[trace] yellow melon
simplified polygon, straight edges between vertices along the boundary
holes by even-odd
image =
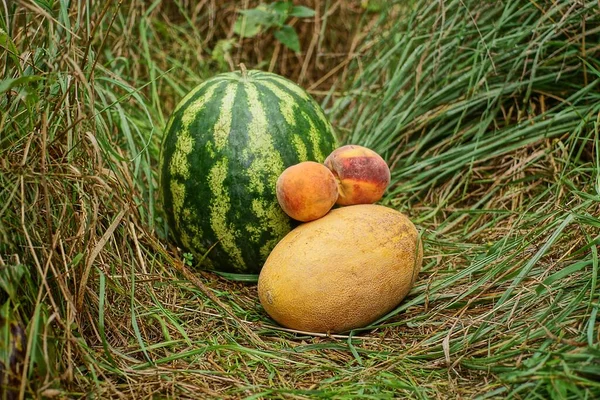
[[[417,230],[411,221],[399,212],[383,206],[369,204],[349,206],[333,210],[321,218],[299,226],[283,238],[270,254],[260,273],[258,284],[259,299],[267,313],[282,326],[298,330],[313,332],[343,332],[368,325],[395,308],[408,293],[413,285],[422,265],[422,244]]]

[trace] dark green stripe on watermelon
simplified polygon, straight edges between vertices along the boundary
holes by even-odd
[[[263,87],[265,94],[272,96],[277,99],[280,97],[274,91],[286,93],[290,100],[284,98],[283,102],[292,104],[295,115],[300,115],[300,117],[295,118],[296,124],[294,129],[298,132],[308,133],[308,138],[304,138],[302,141],[306,147],[307,153],[306,157],[298,162],[309,160],[321,162],[331,153],[331,144],[326,135],[319,134],[322,132],[332,131],[331,125],[326,119],[319,105],[305,92],[289,80],[280,77],[278,80],[274,80],[265,84],[260,82],[256,85]],[[289,84],[295,87],[305,95],[301,97],[298,93],[288,90]],[[294,130],[288,134],[286,139],[294,142]],[[313,130],[313,137],[316,141],[311,141],[311,130]],[[284,130],[288,125],[287,124],[283,126]]]
[[[321,162],[336,146],[331,127],[317,104],[301,89],[285,79],[272,74],[249,71],[245,79],[238,73],[224,74],[206,82],[183,100],[174,113],[166,130],[161,157],[161,192],[168,223],[178,244],[199,258],[209,249],[207,267],[221,271],[243,273],[258,273],[272,248],[291,229],[291,221],[278,206],[275,194],[275,181],[284,169],[299,162],[310,160]]]
[[[161,181],[163,198],[167,220],[179,245],[199,255],[203,255],[216,239],[214,235],[210,238],[210,232],[203,229],[203,214],[207,213],[211,195],[205,178],[201,178],[205,173],[199,174],[199,172],[213,165],[214,161],[206,149],[210,148],[211,139],[209,135],[199,133],[213,129],[220,113],[222,94],[227,86],[226,82],[206,82],[206,84],[180,107],[178,107],[172,119],[163,147],[164,160],[161,169],[162,177]],[[184,122],[186,116],[185,112],[195,103],[212,92],[212,95],[186,129]],[[185,156],[185,161],[177,158],[177,143],[186,132],[193,139],[192,150]],[[181,169],[173,168],[174,159],[180,163],[184,161],[188,164],[186,175]],[[178,194],[174,187],[181,188],[183,198],[178,198]],[[197,207],[196,204],[204,204],[204,207]],[[202,114],[203,118],[200,122],[198,116]]]

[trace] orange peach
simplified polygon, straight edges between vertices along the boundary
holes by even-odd
[[[320,218],[329,212],[337,200],[338,194],[338,186],[332,172],[322,164],[316,162],[306,161],[292,166],[283,171],[276,183],[276,195],[279,203],[282,208],[291,218],[303,222],[311,221]]]
[[[390,181],[390,170],[386,163],[381,156],[374,151],[364,147],[356,145],[346,145],[335,150],[329,155],[325,161],[325,165],[332,171],[338,182],[338,190],[339,194],[337,204],[342,206],[360,204],[371,204],[379,201],[382,197]]]

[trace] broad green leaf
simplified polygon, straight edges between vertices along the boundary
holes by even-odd
[[[0,294],[3,294],[2,291],[6,292],[9,298],[15,301],[19,300],[17,296],[20,283],[27,267],[24,265],[20,264],[18,265],[9,265],[4,267],[0,269]]]
[[[253,20],[247,17],[238,17],[234,24],[234,32],[242,37],[253,37],[260,33],[262,28],[260,24]]]
[[[289,14],[292,4],[288,1],[279,1],[270,5],[270,8],[277,14],[284,17],[284,21],[285,20]]]
[[[294,17],[303,18],[309,18],[314,16],[316,12],[312,9],[304,6],[294,6],[292,10],[289,15]]]
[[[262,8],[258,7],[256,8],[244,10],[240,10],[239,13],[247,18],[247,20],[256,23],[263,25],[268,25],[272,22],[273,18],[272,14],[268,11]]]
[[[288,25],[284,25],[280,30],[274,32],[275,38],[287,47],[296,52],[300,52],[300,45],[298,36],[294,28]]]
[[[269,5],[269,9],[271,13],[272,19],[270,22],[269,27],[275,26],[279,28],[283,27],[285,23],[289,16],[290,9],[292,5],[289,1],[279,1]]]
[[[16,78],[0,80],[0,95],[10,90],[14,87],[18,86],[43,79],[43,77],[34,75],[32,76],[23,76]]]
[[[234,32],[242,37],[253,37],[262,31],[263,27],[268,28],[274,24],[274,15],[262,4],[255,8],[239,11],[240,15],[234,23]]]
[[[16,57],[18,53],[17,49],[14,43],[10,37],[7,32],[0,28],[0,46],[5,48],[9,50],[9,51],[13,57]]]

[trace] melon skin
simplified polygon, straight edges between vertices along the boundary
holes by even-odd
[[[207,80],[191,91],[174,110],[166,127],[161,148],[159,189],[165,215],[172,236],[180,247],[194,255],[196,260],[204,260],[202,268],[235,273],[258,273],[271,250],[293,227],[291,220],[278,205],[275,192],[276,179],[287,167],[305,161],[323,162],[325,157],[337,146],[333,130],[319,105],[301,88],[292,82],[275,74],[253,70],[221,74]]]
[[[322,218],[301,225],[289,233],[275,248],[267,260],[259,276],[258,291],[260,302],[267,313],[282,326],[301,331],[320,333],[339,333],[366,326],[393,310],[410,291],[422,266],[423,251],[419,233],[411,221],[398,211],[379,205],[353,205],[332,210]]]

